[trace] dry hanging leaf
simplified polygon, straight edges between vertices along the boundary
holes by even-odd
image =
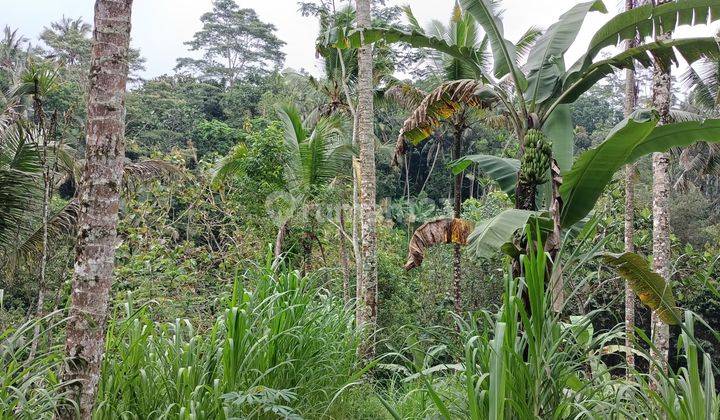
[[[462,245],[466,245],[469,236],[473,228],[472,222],[461,219],[441,219],[425,223],[419,227],[414,233],[409,245],[409,249],[408,260],[404,267],[408,271],[421,265],[425,255],[426,249],[438,244],[446,244],[453,243]]]

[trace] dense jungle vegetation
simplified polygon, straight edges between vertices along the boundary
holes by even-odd
[[[712,30],[720,15],[720,0],[674,0],[578,1],[547,27],[531,27],[518,39],[507,39],[501,0],[461,0],[438,4],[435,22],[420,22],[409,6],[378,0],[290,1],[300,14],[320,22],[315,44],[323,75],[287,68],[277,28],[234,0],[213,0],[175,69],[160,77],[143,79],[143,51],[130,46],[133,0],[96,0],[94,22],[68,16],[49,23],[40,34],[24,33],[7,21],[0,43],[0,419],[64,419],[437,419],[720,419],[720,95],[720,46]],[[613,16],[595,31],[576,62],[566,57],[590,13]],[[676,28],[690,26],[693,37],[676,37]]]

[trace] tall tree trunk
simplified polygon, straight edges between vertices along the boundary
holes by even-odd
[[[362,344],[361,353],[366,357],[372,357],[374,353],[374,335],[377,317],[377,284],[376,225],[376,186],[374,130],[373,83],[373,49],[371,43],[361,46],[358,52],[358,104],[357,109],[361,183],[360,199],[361,209],[361,239],[362,279],[363,293],[361,305],[362,313],[358,323],[366,328],[368,339]],[[361,29],[371,27],[371,0],[356,0],[357,26]]]
[[[624,234],[625,252],[635,252],[634,241],[634,180],[635,164],[628,164],[625,169],[625,197]],[[626,340],[626,362],[629,368],[628,375],[635,364],[634,354],[631,350],[634,344],[635,312],[635,294],[627,282],[625,285],[625,318]],[[637,105],[638,94],[635,76],[633,69],[626,69],[624,114],[626,118],[634,111]],[[635,0],[625,0],[625,8],[627,12],[635,7]],[[631,39],[627,41],[627,49],[633,48],[639,44],[638,39]]]
[[[38,347],[41,324],[41,320],[44,315],[45,298],[47,287],[47,279],[46,279],[48,255],[48,230],[49,208],[52,190],[51,188],[52,184],[51,170],[48,158],[48,137],[54,134],[56,117],[53,117],[53,122],[48,130],[45,124],[44,112],[42,101],[39,96],[38,87],[38,80],[35,81],[34,110],[35,118],[37,127],[42,139],[42,154],[43,176],[44,187],[43,192],[42,217],[42,251],[40,265],[40,272],[38,286],[38,295],[36,311],[36,319],[29,357],[30,360],[34,359]]]
[[[69,386],[70,396],[78,406],[80,419],[90,419],[97,391],[104,348],[104,340],[110,290],[113,278],[120,190],[123,176],[125,95],[128,72],[128,53],[130,38],[132,0],[97,0],[95,4],[95,28],[93,37],[88,99],[85,165],[80,184],[78,232],[70,309],[66,340],[67,366],[62,376],[63,381],[74,381]],[[69,419],[77,417],[75,411],[68,405],[59,409],[58,418]]]
[[[460,314],[462,309],[461,294],[462,270],[462,249],[460,244],[454,244],[453,255],[453,274],[454,308],[456,314]],[[454,204],[453,208],[454,214],[454,218],[458,219],[461,217],[462,197],[462,186],[464,174],[460,173],[455,176],[454,183]],[[463,123],[458,123],[455,128],[455,133],[452,154],[453,161],[460,159],[462,151],[462,138],[464,130]]]
[[[668,215],[669,180],[669,153],[653,153],[653,269],[669,282],[670,266],[670,235]],[[671,122],[670,112],[671,98],[671,86],[670,63],[656,59],[654,63],[653,86],[653,104],[660,114],[660,124],[667,124]],[[651,323],[652,329],[652,340],[656,349],[653,353],[655,359],[662,364],[662,369],[667,371],[667,366],[669,343],[669,327],[658,318],[653,311]],[[671,34],[664,32],[656,38],[661,41],[669,39]],[[651,377],[651,386],[656,386],[657,371]],[[667,3],[670,0],[655,0],[656,5]]]

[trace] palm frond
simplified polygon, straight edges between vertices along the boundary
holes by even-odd
[[[147,161],[125,163],[124,167],[123,180],[126,187],[130,187],[137,184],[146,182],[150,179],[167,179],[181,174],[181,169],[171,163],[160,160],[145,160]]]
[[[394,103],[405,109],[414,109],[418,107],[422,101],[427,95],[427,93],[408,82],[401,82],[397,81],[379,94],[381,94],[381,99]]]
[[[526,61],[528,55],[537,40],[544,32],[539,28],[532,25],[520,38],[516,44],[517,62],[518,65],[521,65],[521,62]]]
[[[42,170],[42,164],[36,143],[31,142],[25,131],[18,123],[3,131],[0,140],[0,248],[10,249],[16,242],[17,236],[23,233],[26,228],[26,212],[36,204],[41,194],[40,181]]]
[[[77,199],[72,199],[67,205],[58,212],[49,218],[47,223],[49,246],[50,248],[59,241],[75,234],[80,207]],[[41,257],[43,248],[43,239],[44,233],[42,227],[33,233],[18,246],[10,256],[7,267],[11,268],[17,265],[36,261]]]
[[[212,172],[213,182],[214,185],[218,185],[228,177],[240,174],[245,169],[245,161],[248,155],[248,148],[244,143],[240,143],[233,148],[230,153],[218,161]]]

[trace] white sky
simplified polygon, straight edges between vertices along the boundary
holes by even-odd
[[[211,0],[134,0],[132,37],[134,46],[139,48],[146,59],[147,71],[142,76],[148,78],[172,72],[176,58],[189,55],[183,42],[191,39],[193,34],[200,28],[200,16],[211,9]],[[297,0],[236,0],[240,7],[255,9],[263,21],[273,23],[278,29],[278,36],[287,43],[284,50],[287,55],[286,66],[298,69],[303,68],[317,75],[319,68],[315,57],[314,46],[318,25],[314,19],[302,17],[297,11]],[[35,42],[43,27],[65,16],[73,18],[81,16],[88,22],[92,21],[94,0],[0,0],[0,26],[10,25]],[[504,0],[503,5],[506,11],[504,17],[506,37],[514,42],[531,25],[546,28],[579,0]],[[621,0],[605,0],[609,14],[591,13],[567,58],[569,66],[584,51],[594,31],[619,10]],[[390,5],[410,4],[422,24],[432,19],[447,21],[455,0],[387,0]],[[712,36],[717,25],[713,27],[680,28],[676,36]]]

